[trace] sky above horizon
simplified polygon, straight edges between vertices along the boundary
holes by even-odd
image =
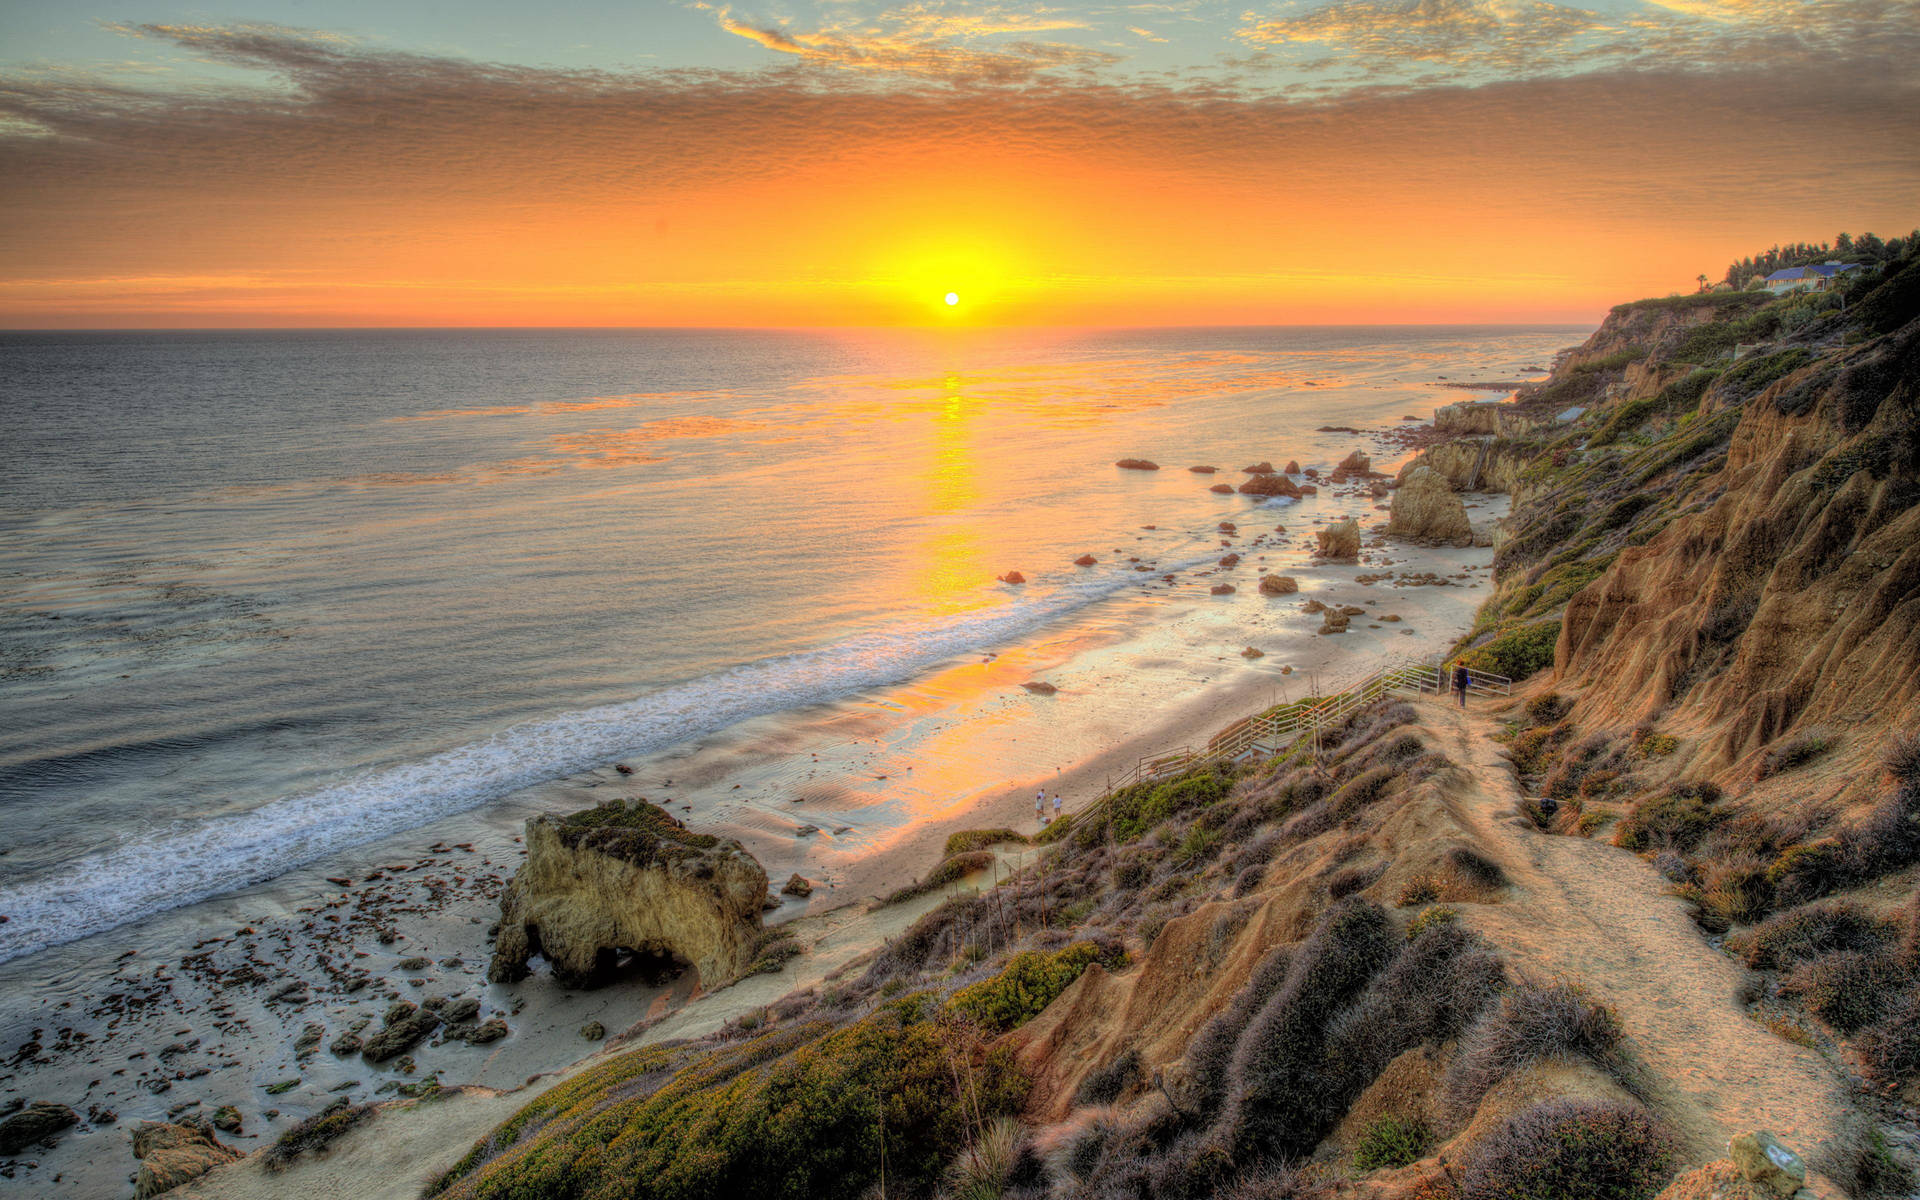
[[[1771,244],[1920,226],[1920,0],[1263,0],[1015,6],[934,0],[905,4],[797,0],[400,4],[353,0],[238,0],[233,8],[133,0],[13,3],[0,20],[0,326],[1191,324],[1592,321],[1619,300],[1680,290]]]

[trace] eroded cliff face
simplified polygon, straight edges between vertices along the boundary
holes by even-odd
[[[748,968],[761,926],[760,915],[769,884],[763,868],[736,842],[688,832],[661,809],[642,800],[607,805],[565,817],[540,816],[526,822],[527,859],[502,897],[502,922],[488,977],[498,983],[525,978],[530,957],[542,954],[551,964],[556,977],[569,986],[589,986],[603,979],[623,952],[669,954],[693,964],[707,990],[735,981]]]
[[[1862,345],[1815,354],[1743,405],[1720,470],[1697,481],[1696,491],[1716,496],[1703,511],[1678,517],[1643,546],[1626,548],[1603,575],[1569,601],[1556,657],[1557,678],[1580,687],[1585,712],[1604,721],[1635,722],[1678,708],[1707,728],[1695,773],[1727,771],[1798,725],[1829,724],[1862,732],[1920,724],[1920,336],[1918,322]]]

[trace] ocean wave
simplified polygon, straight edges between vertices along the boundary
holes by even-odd
[[[373,770],[340,784],[267,803],[239,815],[179,822],[0,889],[0,962],[256,884],[328,856],[479,807],[519,790],[595,767],[619,755],[651,752],[755,718],[904,681],[955,655],[1003,644],[1155,577],[1115,570],[948,620],[858,636],[827,647],[740,666],[619,703],[517,724],[484,739],[400,765]],[[1162,569],[1185,570],[1208,560],[1209,555]]]

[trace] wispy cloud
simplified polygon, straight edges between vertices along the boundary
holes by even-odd
[[[736,16],[730,8],[699,4],[715,13],[720,29],[811,65],[946,81],[1002,83],[1027,80],[1042,72],[1109,65],[1121,60],[1109,52],[1057,40],[1035,40],[1035,35],[1085,29],[1086,22],[1047,10],[977,9],[919,3],[885,9],[872,18],[800,30],[785,21]]]

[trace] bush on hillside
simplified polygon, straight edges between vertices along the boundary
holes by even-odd
[[[321,1152],[353,1128],[377,1116],[379,1106],[372,1104],[350,1105],[344,1097],[327,1108],[299,1122],[282,1134],[262,1157],[262,1164],[270,1173],[284,1170],[303,1154]]]
[[[970,1018],[986,1031],[995,1035],[1018,1027],[1039,1014],[1095,961],[1110,969],[1117,969],[1126,959],[1125,951],[1116,941],[1074,943],[1055,951],[1026,950],[1013,956],[1001,973],[966,987],[954,995],[948,1005],[954,1011]]]
[[[647,1080],[616,1069],[591,1072],[536,1100],[510,1137],[502,1130],[481,1144],[499,1155],[483,1162],[480,1148],[436,1183],[431,1192],[463,1200],[512,1200],[532,1196],[625,1195],[660,1200],[741,1194],[781,1197],[860,1193],[877,1182],[883,1169],[890,1189],[917,1194],[932,1190],[978,1124],[1019,1111],[1027,1084],[1008,1050],[989,1050],[962,1025],[928,1019],[929,996],[904,997],[837,1031],[819,1021],[782,1029],[734,1045],[684,1050],[686,1065],[648,1089]],[[636,1051],[643,1066],[660,1062]]]
[[[1025,844],[1029,841],[1028,837],[1010,828],[993,828],[991,829],[963,830],[950,835],[945,844],[942,858],[948,858],[990,848],[995,845],[1004,843]]]
[[[1828,954],[1842,951],[1879,952],[1894,938],[1895,928],[1862,905],[1852,901],[1834,901],[1806,905],[1774,915],[1729,943],[1750,967],[1785,970]]]
[[[1648,1200],[1661,1190],[1678,1170],[1681,1149],[1676,1137],[1641,1107],[1614,1102],[1558,1099],[1537,1103],[1515,1114],[1473,1146],[1460,1177],[1461,1200]]]
[[[1765,751],[1756,778],[1763,780],[1779,774],[1794,770],[1815,760],[1830,751],[1836,743],[1834,738],[1822,731],[1810,730],[1792,736]]]
[[[1506,629],[1484,644],[1459,655],[1459,661],[1470,667],[1519,680],[1553,666],[1555,645],[1561,629],[1561,620],[1555,619]]]
[[[1387,1114],[1372,1122],[1361,1135],[1354,1152],[1354,1169],[1365,1171],[1406,1166],[1424,1157],[1434,1141],[1433,1130],[1421,1119]]]
[[[1614,844],[1635,851],[1670,848],[1691,851],[1726,816],[1715,808],[1720,798],[1719,789],[1710,783],[1676,785],[1660,795],[1640,802],[1620,822],[1615,831]]]
[[[1544,983],[1525,980],[1511,988],[1473,1025],[1443,1079],[1446,1101],[1456,1113],[1470,1113],[1498,1082],[1532,1063],[1551,1058],[1586,1059],[1629,1087],[1636,1082],[1626,1054],[1623,1031],[1612,1009],[1590,999],[1580,987],[1560,980]]]
[[[1357,897],[1334,904],[1294,955],[1287,978],[1273,998],[1253,1016],[1237,1046],[1229,1070],[1229,1149],[1236,1161],[1248,1164],[1291,1158],[1311,1149],[1345,1110],[1346,1098],[1333,1093],[1321,1074],[1322,1052],[1328,1020],[1355,997],[1393,956],[1399,937],[1382,909]]]
[[[1851,1034],[1884,1019],[1908,976],[1888,953],[1840,949],[1799,964],[1781,980],[1781,992],[1786,995],[1799,997],[1816,1016],[1844,1034]]]
[[[1853,1045],[1868,1073],[1879,1082],[1899,1086],[1920,1078],[1920,985],[1910,984],[1898,997],[1890,1002],[1881,1018],[1861,1032]]]

